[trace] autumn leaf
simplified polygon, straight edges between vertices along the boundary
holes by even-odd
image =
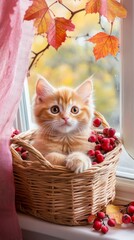
[[[101,0],[89,0],[91,1],[87,2],[85,10],[86,10],[86,13],[99,13],[100,12],[101,4]]]
[[[96,44],[96,45],[93,50],[96,60],[101,59],[99,58],[104,58],[106,56],[110,54],[114,56],[118,53],[119,47],[119,41],[117,37],[109,35],[103,32],[99,32],[101,33],[98,33],[89,39],[87,40],[89,41]]]
[[[92,215],[92,214],[88,216],[88,223],[91,224],[93,223],[96,217],[96,215]]]
[[[58,19],[58,17],[54,19],[53,20],[51,23],[47,33],[47,37],[48,43],[56,49],[58,49],[65,40],[67,35],[66,34],[67,29],[69,31],[73,31],[75,27],[73,23],[72,24],[71,20],[66,19],[62,17],[61,18],[59,17]]]
[[[108,20],[108,21],[112,22],[114,21],[116,17],[123,18],[125,18],[127,15],[127,11],[122,5],[122,4],[115,0],[89,0],[91,1],[87,2],[85,10],[86,10],[86,13],[99,13],[102,17],[102,15],[106,17]]]
[[[39,34],[46,33],[50,24],[52,20],[52,18],[49,12],[49,9],[47,4],[45,0],[33,0],[33,4],[29,7],[25,14],[24,19],[25,20],[33,20],[34,18],[34,25],[37,29],[37,33]]]
[[[111,218],[115,219],[116,223],[118,224],[122,224],[122,217],[123,215],[120,211],[120,207],[122,206],[118,207],[120,206],[114,206],[116,205],[109,204],[108,206],[107,204],[106,210],[106,214]]]

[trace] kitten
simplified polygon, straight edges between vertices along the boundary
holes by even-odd
[[[80,173],[86,170],[91,167],[91,160],[87,154],[88,150],[95,146],[87,141],[90,134],[91,128],[91,124],[93,116],[94,109],[92,95],[93,88],[91,79],[89,79],[84,82],[74,90],[68,87],[64,87],[56,89],[48,83],[45,79],[41,77],[38,81],[36,87],[36,95],[34,103],[34,113],[36,121],[39,126],[36,136],[32,144],[36,149],[40,151],[47,160],[54,165],[60,165],[65,166],[76,173]]]

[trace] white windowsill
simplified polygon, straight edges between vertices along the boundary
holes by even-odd
[[[123,226],[119,229],[114,228],[110,228],[108,233],[104,235],[99,232],[94,231],[91,226],[84,226],[72,227],[59,225],[50,223],[40,220],[34,218],[30,216],[27,216],[22,214],[18,214],[20,226],[23,229],[29,232],[30,230],[30,236],[28,233],[29,238],[27,238],[25,233],[26,240],[37,239],[35,240],[39,240],[42,238],[40,237],[42,234],[43,238],[41,239],[45,239],[48,240],[47,236],[52,237],[58,240],[58,239],[71,240],[77,239],[78,240],[97,240],[101,239],[110,240],[127,240],[125,239],[133,240],[134,238],[134,227],[132,224],[126,225],[128,226]],[[37,233],[39,234],[39,238],[37,237]],[[34,238],[34,234],[36,234],[36,238]]]
[[[45,240],[52,240],[61,240],[59,239],[68,240],[75,240],[73,239],[82,240],[96,240],[100,239],[111,240],[127,240],[125,239],[133,240],[134,238],[134,226],[133,224],[125,225],[121,225],[123,226],[119,229],[114,228],[110,228],[109,232],[105,235],[97,232],[93,230],[91,226],[84,226],[72,227],[59,225],[46,222],[35,218],[30,216],[19,213],[18,216],[21,229],[25,231],[25,236],[24,240]],[[133,180],[125,179],[121,178],[117,178],[116,198],[118,201],[125,202],[129,202],[133,200],[134,192],[133,184]]]

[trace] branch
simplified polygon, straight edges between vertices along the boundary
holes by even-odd
[[[33,52],[35,56],[34,56],[32,61],[28,69],[28,71],[30,71],[33,65],[37,59],[39,55],[43,53],[48,49],[50,45],[48,43],[47,46],[40,51],[36,53],[34,52]],[[39,60],[39,59],[38,58],[38,60]]]
[[[72,38],[73,39],[74,38],[76,40],[80,38],[85,38],[90,37],[89,33],[87,33],[87,34],[79,36],[67,36],[67,38]]]
[[[99,22],[98,23],[103,31],[105,32],[105,28],[102,26],[101,19],[101,15],[99,15]]]
[[[62,3],[59,3],[70,12],[71,16],[69,19],[71,20],[76,14],[80,12],[85,11],[85,8],[77,10],[73,12],[72,10]]]
[[[50,46],[48,43],[47,46],[40,51],[36,53],[37,52],[33,52],[34,54],[33,60],[32,61],[28,69],[28,71],[30,71],[33,65],[33,63],[34,65],[36,60],[36,64],[37,62],[40,58],[41,56],[40,55],[46,51]],[[71,20],[76,14],[81,12],[86,10],[84,9],[85,8],[81,9],[74,11],[74,12],[65,5],[63,3],[59,3],[69,11],[71,15],[69,19]],[[54,3],[49,6],[49,11],[50,9],[50,7],[56,3],[57,1],[54,2]],[[77,36],[76,39],[78,38]],[[86,36],[88,36],[87,34]],[[39,55],[39,59],[38,57]]]

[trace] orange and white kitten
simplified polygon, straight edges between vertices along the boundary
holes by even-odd
[[[67,87],[63,87],[56,89],[48,83],[48,81],[41,77],[38,81],[36,87],[36,95],[34,105],[34,113],[36,121],[39,126],[36,136],[32,145],[41,152],[46,159],[54,165],[61,165],[65,166],[76,173],[80,173],[86,170],[91,167],[91,160],[88,156],[87,153],[89,149],[93,148],[93,144],[88,142],[88,138],[90,134],[91,128],[91,124],[93,116],[94,109],[92,97],[92,93],[93,89],[92,84],[92,80],[88,79],[75,89],[72,89]]]

